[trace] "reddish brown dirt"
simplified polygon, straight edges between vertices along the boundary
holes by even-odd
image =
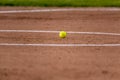
[[[0,80],[120,80],[120,47],[35,47],[5,46],[0,46]],[[13,29],[18,30],[62,30],[69,31],[102,32],[111,32],[120,33],[120,12],[115,12],[99,11],[95,12],[79,11],[75,11],[73,12],[52,12],[32,13],[28,13],[0,14],[0,28],[1,30],[5,29],[9,30]],[[52,33],[49,34],[47,33],[0,33],[0,43],[91,43],[95,44],[95,43],[99,44],[100,43],[104,44],[111,43],[120,44],[120,36],[115,36],[95,35],[88,35],[72,34],[68,34],[67,38],[63,39],[59,39],[58,34]],[[18,8],[1,7],[0,10],[9,10],[16,9]],[[17,9],[24,9],[26,8],[20,8],[20,7]],[[31,9],[32,8],[28,8],[26,9]]]

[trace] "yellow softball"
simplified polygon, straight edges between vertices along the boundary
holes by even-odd
[[[59,36],[61,38],[65,38],[67,35],[68,34],[64,31],[60,31]]]

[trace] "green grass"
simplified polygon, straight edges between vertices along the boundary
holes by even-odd
[[[56,7],[54,6],[61,7],[68,7],[66,6],[75,7],[120,7],[120,0],[0,0],[0,6],[37,6],[50,7],[48,6],[52,7]]]

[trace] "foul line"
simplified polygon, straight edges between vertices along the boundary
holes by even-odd
[[[61,31],[54,31],[40,30],[0,30],[0,32],[11,33],[9,32],[22,33],[59,33]],[[77,32],[73,31],[65,31],[69,34],[82,34],[95,35],[107,35],[116,36],[120,36],[120,33],[113,33],[99,32],[79,32],[75,31]]]
[[[36,46],[41,47],[45,47],[43,46],[48,47],[120,47],[120,44],[21,44],[7,43],[0,43],[0,46],[34,46],[38,47]]]
[[[0,11],[0,13],[29,13],[32,12],[30,13],[37,12],[52,12],[65,11],[120,11],[120,8],[65,8],[63,9],[43,9],[29,10],[12,10],[4,11]]]

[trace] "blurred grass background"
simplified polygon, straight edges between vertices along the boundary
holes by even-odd
[[[35,6],[50,7],[120,7],[120,0],[0,0],[0,6]]]

